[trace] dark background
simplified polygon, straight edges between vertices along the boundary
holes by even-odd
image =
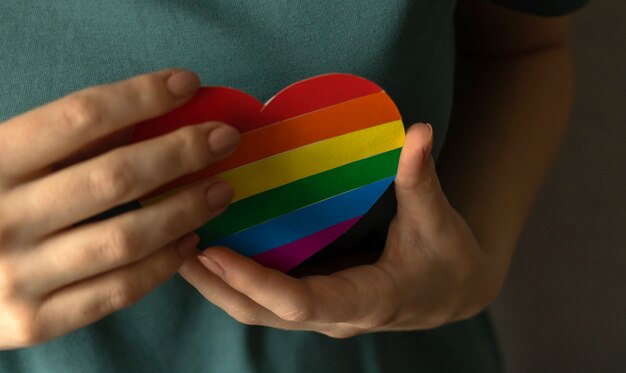
[[[509,373],[548,372],[615,372],[626,373],[626,0],[592,0],[589,6],[574,16],[573,50],[576,67],[576,95],[570,127],[558,156],[544,184],[519,245],[507,283],[492,309]]]

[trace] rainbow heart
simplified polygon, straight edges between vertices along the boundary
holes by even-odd
[[[348,74],[328,74],[295,83],[280,92],[265,105],[246,93],[227,87],[203,87],[190,102],[168,114],[137,125],[131,137],[131,143],[162,135],[183,126],[215,120],[227,123],[237,128],[242,134],[240,146],[232,156],[201,171],[181,178],[149,194],[142,203],[163,195],[183,186],[215,175],[231,183],[236,191],[233,202],[224,213],[197,230],[203,247],[219,245],[227,246],[268,266],[284,271],[288,271],[341,236],[365,214],[391,184],[396,173],[400,151],[404,141],[404,127],[398,109],[385,91],[371,81]]]

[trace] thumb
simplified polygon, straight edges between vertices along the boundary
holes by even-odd
[[[414,124],[408,129],[404,147],[400,156],[398,170],[395,182],[395,188],[398,205],[398,219],[420,223],[420,225],[434,223],[440,220],[447,204],[447,200],[441,189],[438,178],[436,174],[434,161],[431,155],[433,143],[433,132],[431,124]]]

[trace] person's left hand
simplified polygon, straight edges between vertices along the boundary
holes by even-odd
[[[187,260],[178,272],[209,300],[240,322],[251,325],[261,325],[283,329],[315,331],[336,338],[344,338],[364,333],[382,331],[428,329],[475,315],[483,309],[494,299],[502,284],[506,271],[506,265],[488,256],[481,248],[465,221],[448,202],[440,187],[431,153],[432,145],[432,128],[428,125],[413,125],[408,131],[405,145],[400,158],[395,187],[398,204],[397,214],[390,225],[386,245],[380,259],[374,264],[357,266],[339,271],[327,276],[308,276],[298,279],[261,265],[224,247],[209,248],[200,255]]]

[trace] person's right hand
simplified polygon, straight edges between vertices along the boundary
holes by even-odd
[[[109,149],[94,156],[84,157],[85,150],[138,122],[161,115],[183,104],[194,95],[200,84],[195,74],[179,70],[170,70],[140,76],[126,81],[85,89],[0,124],[0,349],[26,347],[49,340],[96,321],[135,302],[176,273],[183,260],[194,253],[199,238],[191,232],[224,210],[232,197],[232,187],[216,179],[202,181],[154,204],[101,221],[77,225],[90,217],[140,197],[171,180],[200,169],[232,153],[238,144],[239,136],[235,129],[216,122],[185,127],[170,134],[136,144]]]

